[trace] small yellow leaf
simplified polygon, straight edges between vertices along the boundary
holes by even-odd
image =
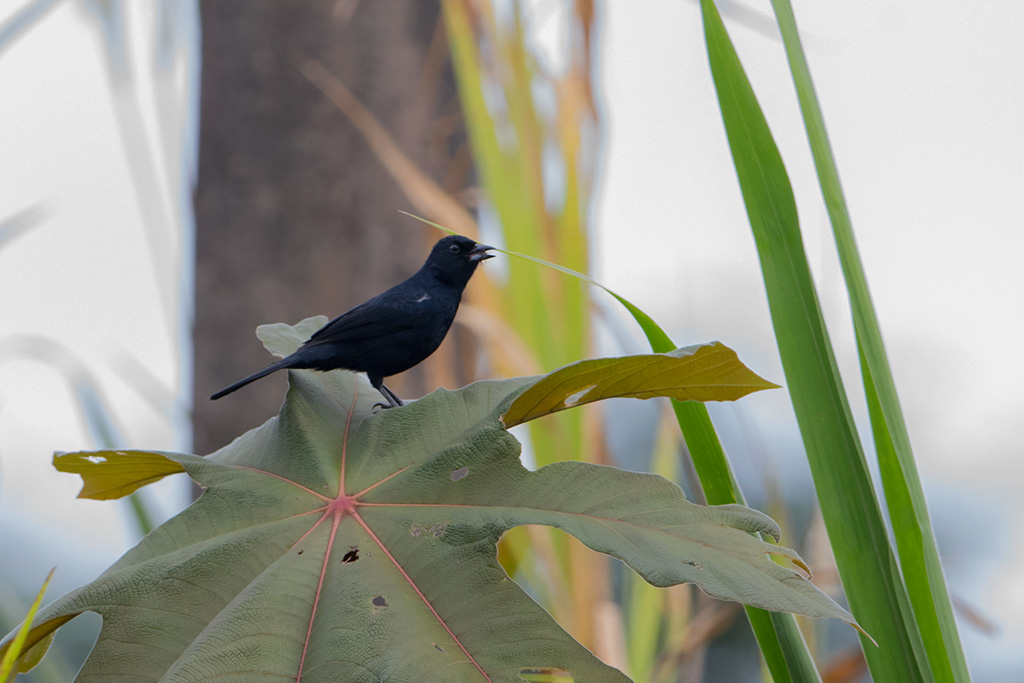
[[[650,354],[581,361],[564,367],[542,378],[515,400],[501,419],[507,428],[556,412],[606,398],[627,397],[643,399],[664,396],[679,400],[712,401],[735,400],[755,391],[773,388],[778,386],[758,376],[740,362],[735,352],[718,341],[680,349],[664,354]]]
[[[147,451],[120,450],[116,451],[92,451],[54,454],[53,464],[58,471],[80,475],[83,480],[83,487],[77,498],[104,500],[121,498],[168,475],[183,472],[183,467],[159,452]]]

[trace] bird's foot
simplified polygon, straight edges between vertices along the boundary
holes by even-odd
[[[402,400],[393,392],[387,387],[382,382],[379,388],[378,388],[380,392],[389,403],[388,407],[390,408],[403,406],[404,404]]]

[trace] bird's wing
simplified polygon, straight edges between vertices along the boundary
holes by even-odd
[[[403,301],[394,297],[389,300],[379,296],[353,308],[334,319],[312,335],[305,345],[314,346],[333,343],[365,340],[385,336],[417,327],[422,322],[422,313],[417,306],[409,306]]]

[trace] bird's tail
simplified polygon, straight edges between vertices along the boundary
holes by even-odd
[[[290,357],[278,361],[263,369],[238,381],[231,385],[214,394],[209,399],[216,400],[225,396],[243,387],[248,384],[268,375],[282,368],[290,367]]]

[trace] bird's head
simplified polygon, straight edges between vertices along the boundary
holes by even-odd
[[[425,266],[438,279],[452,286],[465,287],[480,261],[492,258],[495,254],[487,253],[495,247],[478,243],[466,237],[459,235],[450,235],[439,240],[433,248]]]

